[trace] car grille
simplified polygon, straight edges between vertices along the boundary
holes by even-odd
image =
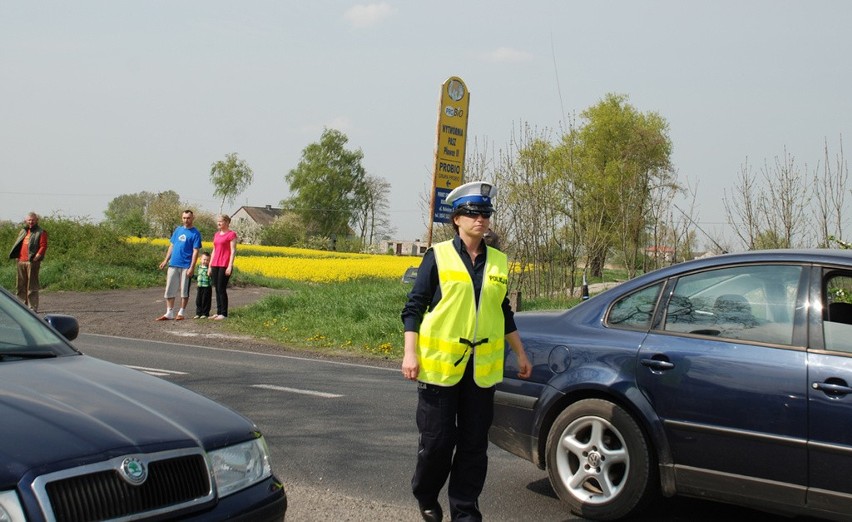
[[[202,453],[178,454],[174,452],[154,455],[134,455],[146,463],[148,474],[147,479],[140,485],[132,485],[121,476],[118,469],[123,458],[113,459],[107,462],[64,471],[41,477],[37,482],[36,493],[48,519],[60,522],[79,522],[101,520],[130,520],[140,518],[141,514],[152,516],[185,508],[211,500],[213,495],[206,461]]]

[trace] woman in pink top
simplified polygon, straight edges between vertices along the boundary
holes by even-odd
[[[219,215],[217,219],[217,231],[214,235],[210,266],[210,279],[215,290],[216,298],[217,314],[212,319],[221,320],[226,318],[228,314],[228,307],[227,284],[232,273],[236,251],[237,236],[235,232],[229,229],[231,218],[226,215]]]

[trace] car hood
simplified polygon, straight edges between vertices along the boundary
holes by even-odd
[[[85,355],[75,355],[48,359],[0,362],[0,488],[14,484],[26,473],[42,474],[56,469],[104,460],[125,454],[188,447],[200,447],[209,450],[250,439],[256,427],[244,417],[198,394],[158,378]]]

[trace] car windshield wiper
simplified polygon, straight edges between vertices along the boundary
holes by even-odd
[[[56,352],[45,350],[39,351],[0,351],[0,361],[8,359],[16,360],[19,359],[40,359],[57,357]]]

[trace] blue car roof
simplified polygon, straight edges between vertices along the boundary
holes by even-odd
[[[794,263],[811,263],[852,265],[852,250],[824,249],[778,249],[774,250],[762,250],[731,253],[691,260],[655,270],[634,279],[633,281],[642,281],[653,280],[708,267],[746,263],[758,263],[762,262],[781,263],[787,262]]]

